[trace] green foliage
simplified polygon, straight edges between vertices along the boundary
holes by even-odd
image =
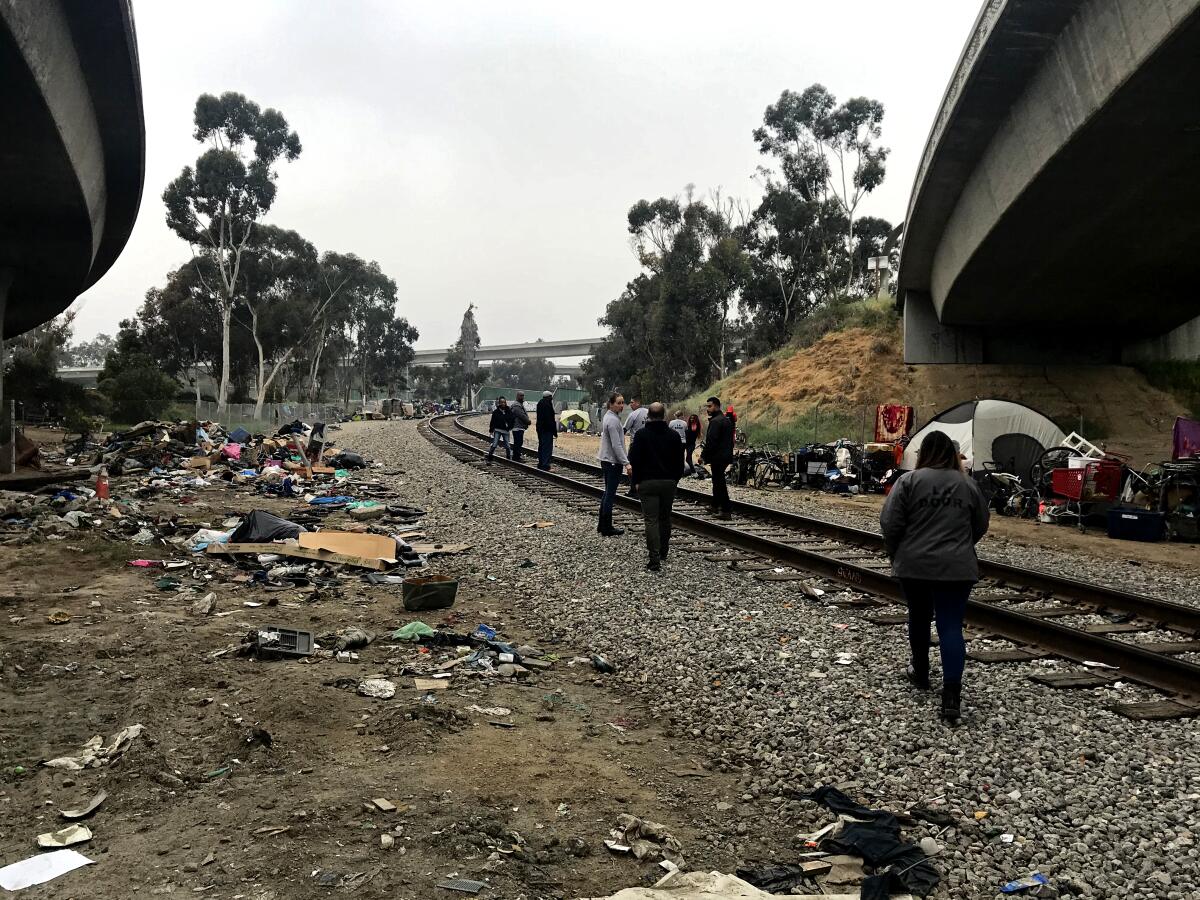
[[[1192,416],[1200,417],[1200,360],[1170,360],[1138,363],[1135,367],[1141,371],[1151,385],[1175,396],[1189,411]]]
[[[115,347],[108,355],[99,378],[99,389],[109,402],[112,417],[121,422],[135,423],[149,419],[157,419],[171,406],[178,390],[178,383],[162,370],[154,358],[143,349],[143,343],[135,324],[127,321],[122,323]]]
[[[745,431],[749,445],[774,444],[781,449],[788,449],[816,442],[825,443],[844,438],[859,439],[863,428],[861,409],[851,411],[825,407],[811,406],[800,415],[787,418],[778,417],[778,409],[754,410],[754,421],[749,420],[748,408],[744,407],[739,418],[739,428]]]
[[[899,335],[900,319],[893,301],[887,297],[860,299],[842,296],[820,306],[798,325],[793,340],[794,346],[801,348],[812,346],[826,334],[854,327],[859,327],[878,332],[883,337],[895,338]]]
[[[702,385],[720,374],[723,352],[729,345],[728,311],[749,271],[748,259],[731,223],[732,209],[715,194],[708,203],[691,198],[690,192],[686,199],[668,198],[637,202],[628,213],[628,231],[644,271],[629,282],[621,296],[609,303],[599,324],[609,326],[611,333],[584,365],[583,382],[596,397],[616,389],[648,398],[676,396]]]
[[[539,391],[549,388],[553,381],[555,373],[555,364],[546,358],[532,358],[495,363],[491,368],[491,381],[495,384],[511,388],[537,386]]]

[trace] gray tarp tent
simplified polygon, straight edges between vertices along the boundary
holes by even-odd
[[[1063,431],[1048,418],[1030,407],[1011,401],[992,399],[963,402],[936,415],[913,435],[903,457],[903,469],[914,469],[917,464],[917,453],[925,436],[932,430],[942,431],[957,442],[969,468],[982,470],[985,463],[994,463],[997,468],[1026,479],[1032,466],[1048,448],[1060,445],[1065,437]]]

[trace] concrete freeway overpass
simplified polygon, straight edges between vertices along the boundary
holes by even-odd
[[[3,338],[15,336],[58,315],[111,267],[131,234],[143,187],[145,139],[139,66],[131,6],[126,0],[0,0],[0,82],[5,88],[0,109],[0,318]]]
[[[1195,274],[1200,253],[1200,110],[1195,99],[1200,80],[1200,0],[987,0],[977,19],[933,125],[911,196],[897,282],[905,320],[905,359],[910,362],[1115,362],[1143,358],[1200,358],[1200,301]]]

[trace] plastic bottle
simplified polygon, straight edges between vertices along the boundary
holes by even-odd
[[[106,467],[101,469],[95,480],[95,489],[98,498],[104,500],[109,499],[109,479]]]

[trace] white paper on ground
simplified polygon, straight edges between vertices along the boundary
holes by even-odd
[[[0,868],[0,887],[11,892],[50,881],[75,869],[94,862],[76,851],[68,849],[64,849],[34,856],[10,865]]]

